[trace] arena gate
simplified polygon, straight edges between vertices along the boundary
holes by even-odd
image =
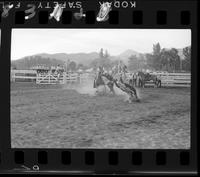
[[[91,74],[89,73],[67,73],[65,72],[61,74],[60,75],[51,73],[45,74],[38,74],[36,79],[36,83],[39,84],[69,84],[82,83],[86,82],[91,78]]]
[[[57,75],[59,74],[50,73],[50,72],[48,73],[38,73],[37,76],[36,80],[36,84],[64,84],[64,76],[63,74]]]
[[[10,81],[13,82],[34,82],[37,84],[63,84],[68,83],[66,84],[81,83],[86,83],[94,79],[94,75],[88,72],[80,73],[68,73],[64,72],[60,74],[60,75],[49,72],[38,73],[36,70],[11,70],[10,75]]]

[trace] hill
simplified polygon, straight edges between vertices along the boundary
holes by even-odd
[[[61,60],[60,60],[53,58],[43,58],[40,56],[33,56],[29,57],[25,57],[21,59],[12,61],[11,64],[12,67],[22,70],[29,69],[34,66],[41,65],[47,66],[47,67],[60,65],[64,65],[64,62]]]
[[[78,64],[82,64],[87,66],[90,65],[91,62],[98,57],[98,53],[94,52],[90,53],[85,53],[67,54],[63,53],[49,54],[45,53],[37,54],[32,56],[28,56],[17,60],[12,60],[11,62],[11,66],[15,66],[18,69],[28,69],[33,66],[40,65],[51,66],[64,65],[68,60],[73,61],[74,61]]]
[[[44,53],[35,55],[35,56],[39,56],[43,58],[48,58],[60,60],[66,62],[68,60],[73,61],[77,63],[88,65],[95,59],[98,58],[99,54],[96,52],[92,52],[90,53],[74,53],[70,54],[62,53],[50,54]]]
[[[97,52],[92,52],[90,53],[73,53],[69,54],[65,53],[58,53],[52,54],[44,53],[38,54],[31,56],[27,56],[23,58],[17,60],[13,60],[11,61],[11,65],[16,67],[18,69],[28,69],[33,66],[40,65],[51,66],[64,65],[68,60],[76,62],[77,64],[81,64],[87,67],[96,59],[100,56],[99,55]],[[143,59],[146,59],[145,53],[140,53],[136,51],[129,49],[116,56],[109,56],[110,60],[114,61],[119,60],[123,60],[126,65],[130,56],[135,55],[138,57],[143,57]],[[183,49],[177,49],[178,51],[179,56],[183,59]]]

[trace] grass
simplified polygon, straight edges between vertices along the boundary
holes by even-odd
[[[70,89],[64,89],[60,86],[40,85],[15,83],[11,85],[11,135],[13,148],[113,148],[166,149],[181,149],[190,148],[190,88],[146,88],[139,90],[141,98],[141,102],[135,102],[131,104],[124,102],[123,95],[114,96],[110,95],[93,96],[86,94],[81,94],[74,90]]]

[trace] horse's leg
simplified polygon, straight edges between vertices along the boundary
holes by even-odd
[[[128,102],[131,103],[132,103],[133,99],[132,101],[132,95],[129,95],[129,97]]]
[[[160,88],[161,87],[161,83],[159,79],[157,82],[157,88]]]
[[[134,95],[136,99],[136,101],[140,101],[136,90],[134,87],[133,93],[134,91]],[[132,96],[133,98],[133,95]]]
[[[128,99],[129,103],[133,103],[134,101],[133,94],[129,94],[129,101]],[[134,93],[135,97],[136,97],[136,101],[140,101],[139,100],[136,93]]]
[[[111,91],[113,95],[115,95],[114,86],[114,84],[110,85],[110,91]]]
[[[157,88],[161,87],[160,86],[160,82],[161,81],[157,80]]]
[[[155,82],[156,89],[157,87],[158,89],[159,81],[156,77]]]
[[[157,88],[160,88],[160,80],[157,80]]]
[[[154,82],[154,87],[155,89],[157,84],[155,80]]]
[[[131,93],[130,102],[132,103],[134,100],[133,95]]]
[[[138,101],[139,103],[140,99],[138,97],[137,93],[135,93],[136,101]]]
[[[98,93],[98,87],[96,87],[95,95],[98,95],[99,91]]]
[[[144,88],[145,84],[145,83],[142,79],[141,81],[141,87]]]
[[[106,84],[104,84],[104,94],[106,94]]]
[[[107,85],[109,89],[110,92],[112,92],[112,86],[110,82],[108,82]]]
[[[111,87],[111,86],[108,82],[107,87],[109,88],[109,92],[112,92]]]

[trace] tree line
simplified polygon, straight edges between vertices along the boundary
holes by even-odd
[[[178,72],[184,71],[189,72],[190,72],[191,68],[191,47],[184,47],[182,53],[183,57],[182,59],[179,55],[179,51],[175,48],[168,49],[164,48],[162,49],[159,43],[153,45],[153,51],[152,53],[148,53],[144,56],[145,55],[137,56],[133,56],[129,57],[129,61],[128,64],[129,70],[133,70],[148,69],[159,71]]]
[[[128,61],[127,66],[130,71],[137,71],[143,69],[147,69],[159,71],[178,72],[183,72],[181,71],[190,72],[191,68],[191,47],[186,47],[182,49],[182,52],[183,58],[180,57],[179,52],[176,48],[167,49],[165,48],[161,48],[160,43],[155,43],[157,44],[154,44],[152,49],[152,53],[133,55],[128,58]],[[89,68],[93,68],[96,69],[100,66],[104,67],[107,70],[109,70],[114,66],[118,65],[119,63],[120,62],[124,64],[120,59],[121,58],[116,58],[113,60],[108,51],[108,50],[101,48],[99,52],[99,57],[93,60],[89,66]],[[75,70],[78,68],[88,68],[81,64],[76,64],[73,60],[69,65],[69,69]]]
[[[183,58],[181,59],[179,55],[179,51],[174,48],[169,49],[161,48],[160,43],[153,44],[152,53],[133,55],[128,58],[127,68],[131,71],[137,71],[143,69],[147,69],[159,71],[178,72],[185,71],[190,73],[191,67],[191,46],[183,48],[182,52]],[[33,66],[39,65],[50,66],[55,66],[59,65],[64,67],[68,71],[76,71],[80,69],[84,70],[91,68],[97,69],[99,66],[103,66],[106,70],[110,70],[114,66],[118,65],[120,61],[122,63],[124,62],[119,59],[121,58],[116,58],[113,60],[108,51],[101,48],[99,52],[99,56],[92,61],[89,66],[77,63],[74,61],[67,60],[67,62],[62,61],[54,59],[47,58],[43,58],[40,56],[27,57],[22,60],[16,62],[12,62],[11,65],[18,69],[29,69]]]

